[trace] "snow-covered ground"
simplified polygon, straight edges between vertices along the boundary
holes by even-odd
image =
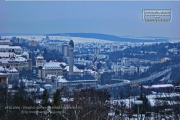
[[[11,39],[13,37],[25,39],[29,40],[40,41],[45,38],[47,37],[45,36],[1,36],[1,39],[6,39],[4,38],[9,39]]]
[[[180,39],[170,39],[169,42],[172,43],[176,43],[180,42]]]
[[[101,42],[105,43],[109,43],[109,42],[111,43],[116,41],[105,40],[101,39],[89,38],[78,37],[62,36],[49,36],[49,39],[52,40],[61,40],[68,41],[72,39],[75,43],[81,43],[90,42],[103,43]],[[1,39],[11,39],[12,37],[21,38],[29,40],[40,41],[45,38],[47,37],[42,35],[36,35],[18,36],[14,35],[16,36],[1,36]],[[145,38],[141,37],[143,38],[138,37],[140,38],[132,37],[122,37],[125,38],[137,39],[144,40],[152,40],[152,42],[148,42],[144,44],[153,44],[155,41],[156,43],[155,38]],[[169,39],[169,41],[173,43],[180,42],[180,39],[176,38],[177,39]]]
[[[164,103],[164,101],[166,101],[166,104],[173,105],[178,104],[177,101],[173,101],[168,99],[170,97],[177,97],[179,96],[180,98],[180,94],[176,93],[159,93],[161,94],[157,94],[153,95],[155,94],[152,95],[148,95],[146,96],[149,101],[149,102],[151,106],[155,106],[157,103],[157,100],[158,102],[158,103],[162,103],[157,105],[163,105]],[[117,105],[122,105],[127,107],[131,106],[134,102],[139,96],[133,96],[135,97],[131,97],[128,99],[114,99],[110,100],[110,104]],[[155,99],[158,98],[165,98],[165,100],[159,100]]]
[[[63,40],[68,42],[72,39],[74,42],[75,43],[85,43],[89,42],[104,43],[111,43],[115,41],[102,40],[102,39],[87,38],[77,37],[62,36],[49,36],[49,39],[52,40]],[[5,39],[11,39],[13,37],[20,38],[28,40],[40,41],[45,38],[47,37],[45,36],[1,36],[2,40],[3,39],[7,38]]]
[[[52,40],[61,40],[68,41],[72,39],[74,42],[75,43],[83,43],[90,42],[103,43],[110,43],[114,41],[103,40],[101,39],[87,38],[77,37],[73,37],[59,36],[49,36],[49,39]]]

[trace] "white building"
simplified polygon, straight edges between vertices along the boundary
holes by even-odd
[[[77,80],[79,79],[75,80],[72,81],[68,80],[67,80],[61,76],[58,76],[57,81],[57,85],[59,88],[63,87],[67,87],[71,89],[72,88],[73,89],[79,87],[96,87],[98,81],[94,79],[90,80],[84,80],[86,79],[82,80]]]
[[[7,68],[7,67],[0,66],[0,72],[2,73],[6,73],[8,76],[9,83],[18,82],[19,78],[19,73],[16,69],[11,67]]]
[[[76,66],[73,66],[73,73],[74,75],[78,75],[83,74],[83,70],[79,70]],[[69,75],[69,66],[66,66],[64,69],[66,70]]]
[[[22,52],[22,48],[19,46],[14,46],[4,45],[0,45],[0,52],[14,52],[16,54],[21,54]]]
[[[0,45],[12,45],[12,42],[9,40],[0,40]]]
[[[45,62],[44,58],[40,53],[36,58],[36,67],[43,66],[43,65]]]
[[[49,61],[51,62],[46,62],[42,65],[42,69],[39,69],[38,74],[39,77],[44,78],[49,74],[52,75],[57,75],[55,76],[62,75],[63,75],[63,69],[61,66],[62,63],[58,62]]]
[[[87,60],[86,60],[78,58],[79,59],[74,59],[74,64],[85,65],[89,64],[93,61]]]
[[[121,63],[122,66],[126,67],[130,67],[130,62],[129,58],[122,58]]]
[[[140,66],[139,68],[139,72],[142,73],[146,72],[149,68],[148,66],[144,67],[146,66]]]
[[[25,59],[29,59],[29,53],[27,52],[23,52],[21,56],[27,58]]]
[[[124,74],[126,73],[131,75],[135,73],[136,71],[137,73],[137,67],[133,66],[129,66],[131,67],[121,67],[121,71],[123,75]]]
[[[63,43],[62,46],[62,52],[65,57],[68,57],[69,55],[69,45],[67,43]]]
[[[20,70],[26,69],[24,70],[29,70],[30,68],[28,60],[20,55],[16,55],[15,53],[11,52],[3,52],[5,53],[1,52],[0,53],[0,66],[4,66],[8,67],[17,68],[15,69],[22,71]]]

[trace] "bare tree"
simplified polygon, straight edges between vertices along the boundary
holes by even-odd
[[[98,120],[102,119],[107,118],[107,116],[109,109],[105,103],[109,98],[110,97],[106,91],[100,91],[92,89],[87,89],[83,90],[74,92],[73,99],[74,97],[73,101],[68,101],[70,102],[66,103],[66,108],[67,106],[66,113],[68,113],[64,116],[70,120]]]

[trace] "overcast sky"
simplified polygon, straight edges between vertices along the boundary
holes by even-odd
[[[87,33],[102,33],[120,36],[132,36],[136,37],[153,36],[177,38],[180,38],[180,2],[36,2],[7,2],[0,0],[0,33],[26,33],[30,34],[61,33],[76,33],[80,32]],[[142,9],[172,9],[172,22],[142,22]]]

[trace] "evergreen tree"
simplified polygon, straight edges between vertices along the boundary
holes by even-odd
[[[47,90],[45,89],[42,96],[42,105],[44,106],[48,106],[49,102],[48,100],[49,98],[49,94]]]
[[[53,96],[53,104],[51,104],[55,107],[60,108],[58,109],[54,109],[52,112],[52,117],[51,115],[52,120],[62,120],[61,112],[62,110],[60,106],[61,105],[60,102],[61,104],[60,90],[57,89]],[[55,112],[54,113],[54,111],[55,111]]]
[[[60,94],[60,90],[57,89],[53,97],[53,105],[58,106],[60,105],[61,99]]]

